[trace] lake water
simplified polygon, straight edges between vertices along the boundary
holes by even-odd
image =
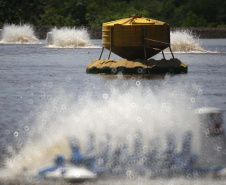
[[[175,57],[188,65],[188,73],[176,75],[149,75],[140,76],[134,75],[126,76],[120,75],[86,74],[85,67],[93,60],[99,57],[101,50],[101,40],[91,40],[92,45],[85,48],[45,48],[45,41],[41,40],[39,44],[0,44],[0,146],[1,164],[5,163],[4,171],[7,171],[6,176],[23,184],[31,184],[31,179],[21,178],[21,174],[25,166],[33,174],[37,173],[37,170],[51,163],[55,155],[60,153],[70,157],[70,150],[67,144],[67,139],[74,136],[78,138],[84,151],[88,133],[93,132],[96,137],[97,149],[106,134],[111,134],[113,146],[118,142],[124,141],[130,143],[137,129],[142,133],[145,141],[154,138],[160,138],[164,149],[164,141],[166,133],[170,131],[174,132],[180,146],[182,133],[190,129],[197,136],[197,127],[193,113],[194,109],[201,107],[216,107],[222,109],[224,122],[226,118],[226,39],[199,39],[200,45],[206,52],[182,52],[174,53]],[[218,181],[211,179],[197,179],[189,180],[185,178],[150,180],[146,178],[139,178],[132,180],[125,177],[124,179],[111,178],[94,182],[90,182],[86,184],[225,184],[224,180]],[[199,145],[194,142],[193,147],[193,152],[199,152]],[[49,184],[50,182],[36,181],[32,179],[32,183]],[[107,58],[109,52],[105,51],[103,58]],[[119,59],[116,55],[112,54],[110,58]],[[171,58],[170,54],[166,52],[166,58]],[[161,58],[160,54],[154,58]],[[59,182],[52,182],[54,184]]]

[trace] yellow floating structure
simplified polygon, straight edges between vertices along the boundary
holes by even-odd
[[[187,66],[177,59],[175,59],[170,46],[170,29],[167,23],[147,18],[142,17],[142,15],[135,14],[127,18],[110,22],[103,23],[102,32],[102,37],[103,47],[99,59],[95,60],[85,68],[87,73],[113,73],[119,71],[123,68],[123,73],[136,73],[141,74],[135,69],[142,68],[145,72],[154,73],[161,73],[170,72],[167,70],[172,70],[178,73],[181,72],[187,72]],[[172,60],[166,60],[163,50],[169,48],[172,55]],[[163,59],[157,61],[153,59],[149,60],[148,59],[162,51]],[[108,60],[101,60],[102,54],[105,48],[110,51],[109,53]],[[125,59],[122,60],[109,60],[111,53],[112,52],[121,57]]]
[[[130,61],[126,59],[118,60],[111,59],[107,60],[102,60],[96,59],[87,66],[86,71],[88,73],[95,73],[95,74],[99,73],[116,74],[120,72],[120,73],[127,74],[148,74],[165,73],[169,72],[174,74],[179,73],[187,73],[187,66],[177,59],[173,59],[167,60],[166,59],[158,60],[151,59],[147,60],[142,60],[138,59],[133,61]]]
[[[132,17],[105,23],[103,23],[102,31],[102,35],[103,47],[109,50],[123,58],[131,60],[140,59],[146,59],[151,57],[155,55],[169,46],[170,40],[170,33],[169,24],[159,21],[142,17],[141,15],[133,15]],[[144,53],[144,49],[146,50]]]

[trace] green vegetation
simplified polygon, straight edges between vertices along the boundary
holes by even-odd
[[[145,0],[114,0],[116,1],[108,0],[9,0],[0,0],[0,26],[7,23],[12,24],[29,23],[33,25],[40,26],[48,25],[49,26],[101,26],[102,23],[127,17],[135,13],[141,14],[145,17],[151,18],[167,22],[172,26],[183,27],[226,27],[226,0]]]

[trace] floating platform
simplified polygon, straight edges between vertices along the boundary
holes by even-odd
[[[175,58],[171,49],[170,42],[170,28],[167,23],[152,19],[142,17],[142,15],[134,14],[128,18],[117,20],[111,22],[103,23],[102,32],[102,39],[103,45],[101,53],[99,58],[91,62],[86,68],[86,73],[96,73],[115,74],[119,73],[128,74],[164,74],[169,72],[172,73],[187,73],[187,66],[179,60]],[[172,55],[172,59],[166,60],[163,50],[167,49],[168,47]],[[102,55],[105,48],[110,51],[107,60],[101,60]],[[161,52],[163,56],[163,60],[155,60],[149,58]],[[124,59],[118,60],[110,59],[111,51]]]
[[[117,60],[111,59],[105,60],[101,60],[97,59],[91,62],[86,68],[86,72],[88,73],[99,74],[97,73],[114,74],[120,73],[127,74],[154,74],[175,73],[177,74],[182,73],[187,73],[188,67],[184,63],[179,60],[175,58],[168,60],[165,59],[157,60],[152,59],[144,60],[139,59],[132,61],[125,59]]]

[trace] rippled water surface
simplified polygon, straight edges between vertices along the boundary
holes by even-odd
[[[92,44],[99,47],[67,49],[53,48],[45,48],[45,40],[40,44],[0,44],[0,145],[1,165],[6,159],[9,171],[14,176],[25,167],[35,170],[41,167],[57,153],[62,153],[69,157],[68,147],[64,147],[66,137],[75,135],[84,143],[88,132],[93,131],[101,141],[102,134],[110,133],[115,143],[120,138],[127,139],[133,134],[134,130],[139,129],[146,139],[156,136],[163,137],[166,130],[177,130],[178,138],[181,130],[185,130],[189,128],[193,131],[197,130],[193,124],[192,112],[195,108],[207,106],[220,108],[223,112],[224,122],[226,121],[226,39],[200,39],[200,45],[210,53],[175,53],[175,57],[188,65],[188,74],[175,75],[123,76],[119,74],[115,76],[109,75],[86,74],[85,67],[93,60],[99,57],[101,50],[101,40],[91,40]],[[178,179],[173,179],[167,182],[163,180],[152,181],[146,180],[138,180],[133,184],[177,184]],[[119,181],[113,178],[112,180],[106,180],[95,182],[99,184],[130,184],[130,179]],[[185,179],[180,180],[181,184],[207,184],[205,179],[198,180],[191,182]],[[223,181],[209,180],[209,184],[225,183]],[[182,126],[190,121],[192,127]],[[105,51],[103,58],[107,58],[109,51]],[[119,59],[116,55],[112,54],[110,58]],[[171,58],[170,54],[166,52],[166,57]],[[194,150],[198,150],[198,146],[194,146]],[[183,125],[178,127],[178,121]],[[161,58],[160,54],[154,58]],[[29,179],[25,182],[29,184]],[[42,181],[36,183],[46,183]],[[37,152],[41,155],[36,156]],[[16,158],[17,154],[21,157]]]

